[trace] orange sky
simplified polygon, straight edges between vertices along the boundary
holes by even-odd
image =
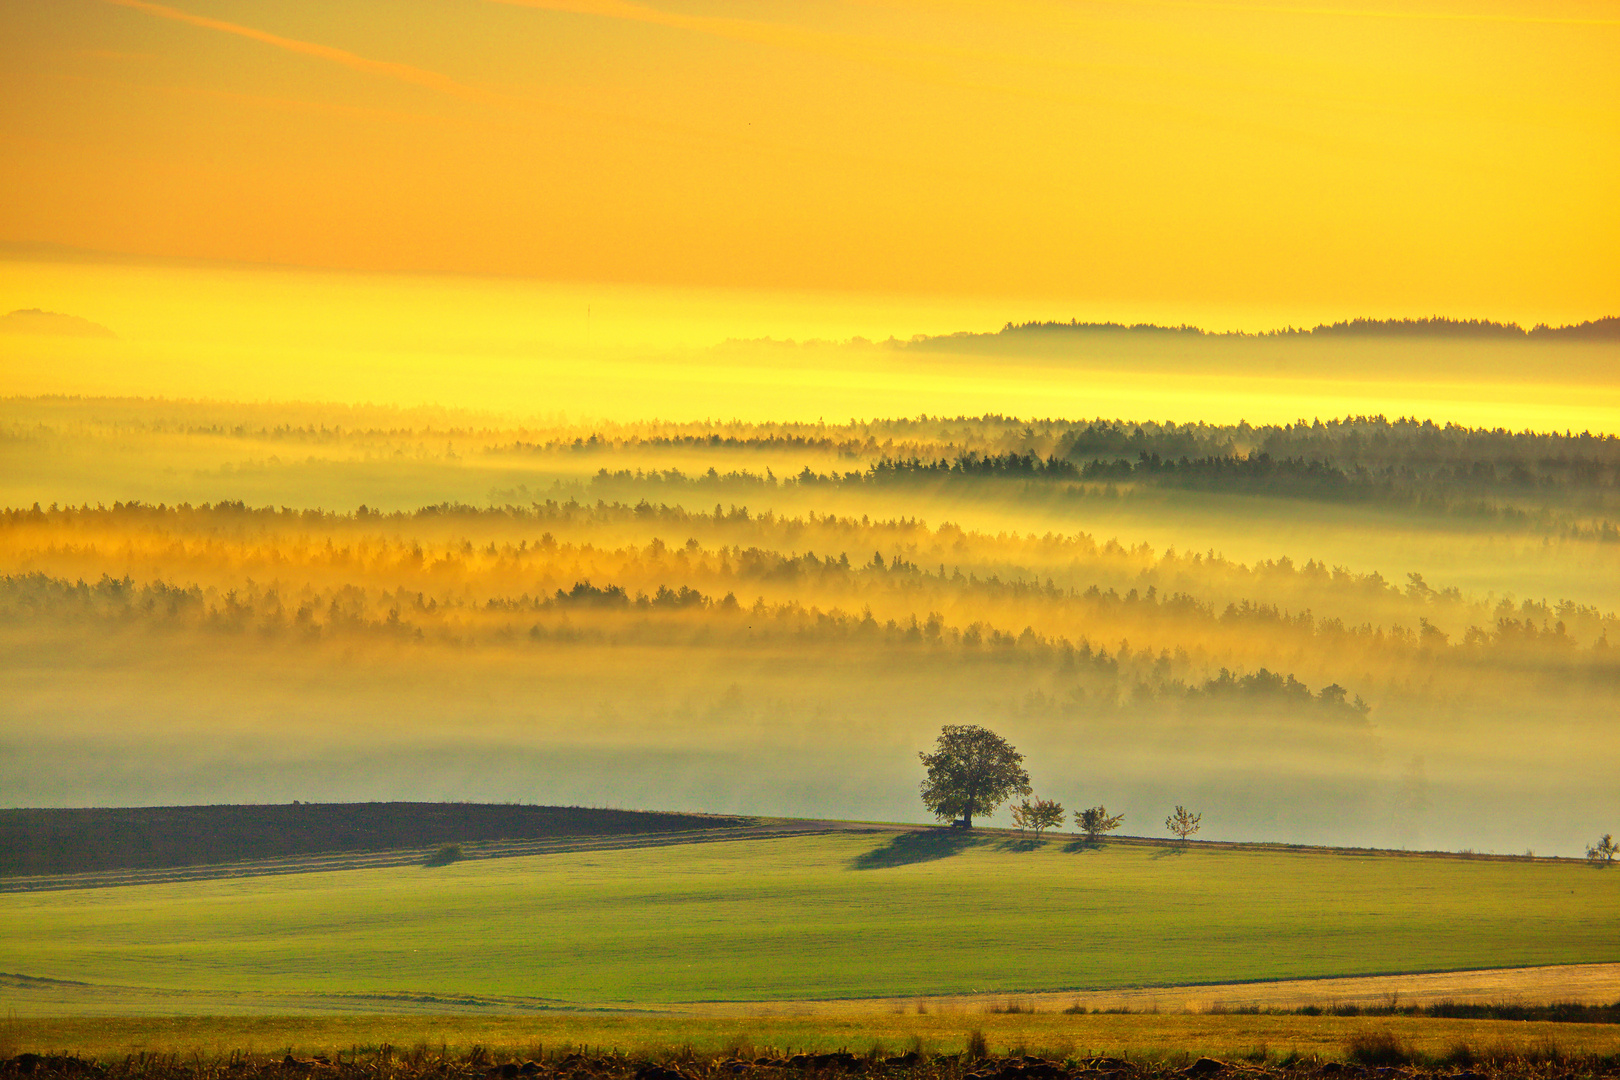
[[[0,241],[128,253],[333,268],[525,275],[554,280],[1056,298],[1075,302],[1326,309],[1331,315],[1449,313],[1558,323],[1614,313],[1620,292],[1620,3],[1604,2],[1227,3],[1168,0],[848,0],[824,3],[702,0],[174,0],[0,0]]]

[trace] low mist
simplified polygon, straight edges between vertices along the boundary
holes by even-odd
[[[793,429],[438,427],[443,418],[398,416],[399,425],[350,428],[303,414],[249,428],[252,407],[40,403],[31,433],[14,424],[8,455],[46,464],[46,447],[74,447],[89,477],[123,448],[160,445],[169,465],[129,471],[174,497],[217,481],[171,463],[215,461],[252,445],[298,444],[372,468],[417,506],[332,507],[308,473],[266,469],[277,498],[16,507],[0,518],[0,663],[6,678],[0,781],[11,805],[98,805],[301,800],[468,799],[922,821],[917,756],[945,723],[984,723],[1025,752],[1038,795],[1126,814],[1125,832],[1156,836],[1176,803],[1203,811],[1207,838],[1575,854],[1619,812],[1610,777],[1620,673],[1614,654],[1611,441],[1483,445],[1471,434],[1371,423],[1382,458],[1355,449],[1359,426],[1314,433],[1346,477],[1447,444],[1495,469],[1464,502],[1432,500],[1423,469],[1402,463],[1404,484],[1331,495],[1245,464],[1220,486],[1189,491],[1161,473],[1088,480],[1102,428],[996,419]],[[514,470],[480,501],[452,499],[482,457]],[[1590,463],[1529,484],[1510,462],[1556,459]],[[943,472],[895,472],[885,462],[957,461]],[[1130,440],[1183,435],[1126,425]],[[1216,450],[1242,434],[1204,429]],[[1302,437],[1248,428],[1251,441]],[[419,457],[386,449],[447,444]]]

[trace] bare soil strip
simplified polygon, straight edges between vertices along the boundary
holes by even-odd
[[[377,802],[345,803],[240,804],[165,807],[0,809],[0,878],[167,869],[409,849],[453,843],[618,836],[737,828],[761,823],[756,818],[706,814],[518,804]]]
[[[314,873],[424,865],[442,849],[438,845],[382,851],[343,852],[181,867],[0,878],[0,893],[49,891],[169,883],[270,875]],[[677,832],[517,840],[468,841],[460,844],[460,861],[505,858],[567,852],[625,849],[723,841],[768,839],[846,831],[867,832],[904,831],[912,827],[816,821],[774,821],[729,829],[716,828]]]

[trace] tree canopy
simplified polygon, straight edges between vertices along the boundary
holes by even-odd
[[[1167,830],[1176,835],[1184,845],[1190,836],[1199,830],[1201,819],[1201,813],[1193,813],[1178,804],[1172,814],[1168,816],[1165,823]]]
[[[1027,771],[1022,767],[1023,756],[1002,738],[989,730],[975,725],[944,725],[938,738],[934,753],[919,753],[927,774],[921,785],[921,797],[927,808],[942,820],[960,819],[970,829],[974,815],[987,815],[1014,795],[1030,795],[1032,791]]]
[[[1124,818],[1124,814],[1109,815],[1105,806],[1100,805],[1079,812],[1076,816],[1076,822],[1086,834],[1088,841],[1096,842],[1103,834],[1118,829]]]
[[[1055,800],[1037,798],[1032,801],[1027,799],[1012,809],[1012,818],[1015,826],[1021,830],[1029,829],[1034,831],[1038,839],[1046,828],[1062,827],[1066,812],[1064,807]]]

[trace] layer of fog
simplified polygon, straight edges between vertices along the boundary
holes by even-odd
[[[791,476],[804,467],[820,473],[862,467],[866,462],[831,460],[826,453],[696,452],[583,455],[486,452],[490,443],[508,438],[473,428],[490,417],[314,409],[294,421],[367,425],[381,434],[365,438],[263,438],[252,431],[267,415],[248,407],[12,402],[0,414],[10,425],[0,440],[0,506],[242,501],[250,506],[286,506],[347,511],[362,505],[392,513],[446,503],[482,506],[567,499],[738,506],[790,516],[812,512],[888,518],[898,513],[895,490],[696,486],[637,481],[594,482],[598,469],[680,469],[695,478],[710,468]],[[1434,588],[1454,587],[1481,598],[1577,599],[1612,611],[1620,607],[1620,552],[1609,545],[1480,520],[1397,507],[1243,495],[1128,490],[1113,498],[1044,493],[1017,483],[967,486],[915,485],[903,493],[903,513],[933,524],[954,522],[970,530],[1075,533],[1181,551],[1211,551],[1247,564],[1286,556],[1297,563],[1310,559],[1399,582],[1417,572]],[[437,422],[443,437],[411,430]],[[244,434],[220,427],[234,420],[248,423]]]
[[[947,666],[876,648],[808,647],[756,651],[541,645],[476,650],[417,645],[258,643],[251,637],[101,631],[90,625],[64,635],[10,629],[0,655],[8,688],[1,727],[0,789],[9,805],[122,805],[399,799],[495,800],[922,822],[917,757],[944,723],[987,723],[1024,751],[1038,792],[1073,807],[1101,803],[1127,815],[1127,833],[1160,836],[1163,816],[1178,802],[1204,812],[1206,838],[1575,854],[1620,813],[1610,781],[1615,744],[1610,693],[1560,693],[1442,709],[1417,694],[1390,694],[1365,724],[1239,701],[1182,713],[1155,706],[1056,710],[1030,704],[1030,688],[1067,686],[1067,676],[991,659]]]

